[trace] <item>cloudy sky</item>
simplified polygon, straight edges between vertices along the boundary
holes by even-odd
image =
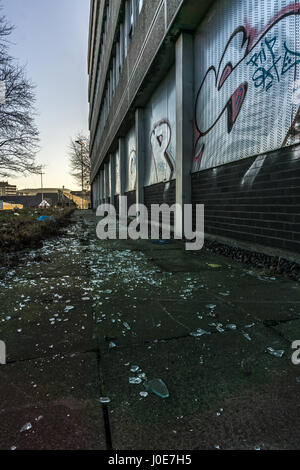
[[[36,98],[37,124],[40,131],[41,143],[41,150],[38,156],[38,162],[45,165],[44,187],[65,187],[75,189],[76,185],[69,173],[68,153],[68,145],[71,137],[79,131],[88,132],[88,106],[87,89],[88,85],[87,62],[88,33],[90,0],[0,0],[2,7],[2,12],[7,18],[16,27],[11,38],[12,43],[10,51],[22,64],[26,64],[27,74],[36,86]],[[21,176],[8,181],[17,185],[19,189],[35,187],[40,187],[40,176],[30,176],[25,178]]]

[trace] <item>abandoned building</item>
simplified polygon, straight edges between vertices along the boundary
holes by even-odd
[[[118,195],[127,195],[130,203],[144,203],[147,207],[154,203],[205,204],[205,233],[215,236],[300,253],[300,2],[291,0],[149,0],[91,0],[89,52],[88,60],[92,174],[92,197],[94,210],[103,201],[118,204]]]

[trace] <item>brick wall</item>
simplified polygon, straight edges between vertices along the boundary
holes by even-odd
[[[175,204],[176,200],[176,180],[171,181],[166,183],[161,183],[149,186],[144,188],[144,199],[146,207],[150,210],[152,204],[161,204],[165,203],[169,205]]]
[[[294,146],[269,153],[262,157],[252,157],[212,169],[192,174],[192,202],[205,204],[205,229],[206,233],[219,235],[239,240],[252,242],[271,247],[279,248],[299,253],[300,249],[300,146]]]

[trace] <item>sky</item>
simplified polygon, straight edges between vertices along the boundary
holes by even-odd
[[[68,146],[71,138],[76,136],[78,132],[88,133],[88,88],[87,59],[90,0],[0,0],[2,7],[2,12],[10,23],[16,26],[11,38],[10,52],[22,65],[26,65],[27,75],[35,85],[36,101],[35,106],[37,114],[36,123],[40,131],[40,151],[37,157],[37,162],[45,165],[43,186],[60,188],[64,186],[70,189],[79,189],[70,173],[68,154]],[[18,189],[41,187],[41,177],[37,175],[9,177],[9,183],[17,185]]]

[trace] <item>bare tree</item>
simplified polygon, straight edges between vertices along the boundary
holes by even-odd
[[[5,17],[3,15],[0,19],[0,81],[3,85],[5,92],[4,98],[0,103],[0,176],[5,177],[12,174],[23,173],[39,173],[42,168],[35,163],[36,155],[38,150],[39,134],[34,121],[34,112],[33,105],[35,100],[33,84],[26,77],[25,70],[8,54],[9,37],[12,32],[13,27],[8,24]]]
[[[86,191],[90,190],[90,180],[91,166],[89,150],[89,138],[82,133],[79,133],[73,140],[72,138],[69,148],[69,154],[71,174],[76,182],[82,189]]]

